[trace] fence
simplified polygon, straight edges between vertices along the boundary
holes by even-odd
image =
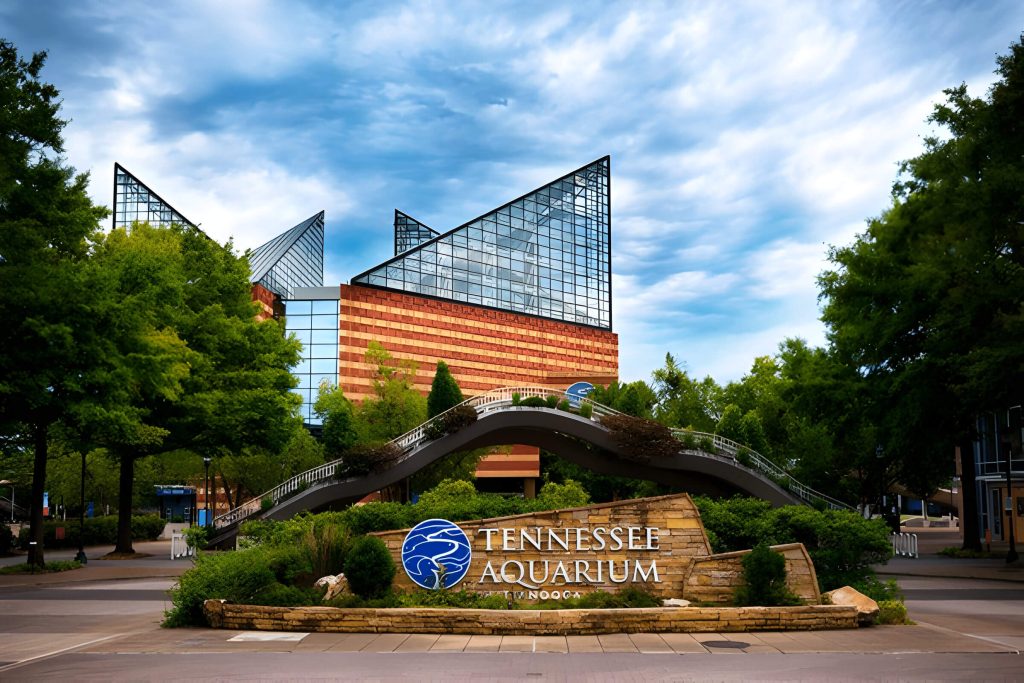
[[[919,558],[918,547],[918,538],[916,534],[902,533],[894,533],[890,535],[894,555],[904,557]]]

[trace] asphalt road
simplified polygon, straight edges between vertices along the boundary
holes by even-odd
[[[1024,584],[968,579],[900,577],[910,614],[920,625],[809,633],[697,634],[693,636],[617,635],[564,640],[526,637],[408,636],[397,634],[254,634],[206,629],[161,629],[158,622],[169,603],[164,593],[174,580],[166,578],[0,586],[0,681],[41,680],[198,680],[246,679],[413,680],[893,680],[1012,680],[1024,677]]]

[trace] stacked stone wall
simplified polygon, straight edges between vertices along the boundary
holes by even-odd
[[[437,633],[483,635],[588,635],[614,633],[688,633],[808,630],[858,628],[857,609],[851,606],[823,605],[793,607],[673,608],[591,610],[497,610],[414,608],[388,609],[308,607],[291,608],[226,604],[218,600],[208,600],[205,605],[206,618],[215,629],[359,633]]]
[[[682,594],[688,600],[703,604],[732,604],[736,590],[744,583],[743,576],[742,559],[751,550],[735,551],[695,559],[685,580]],[[772,550],[782,553],[786,561],[786,582],[790,590],[805,603],[816,604],[821,602],[820,594],[813,564],[804,546],[799,543],[772,546]]]

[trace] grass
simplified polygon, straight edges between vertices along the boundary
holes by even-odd
[[[62,572],[81,568],[82,564],[75,560],[58,561],[48,562],[41,568],[34,565],[25,564],[21,564],[0,568],[0,575],[37,574]]]
[[[939,555],[959,559],[1005,559],[1006,555],[1005,552],[998,551],[994,552],[988,551],[983,551],[967,550],[953,546],[944,548],[938,552]]]

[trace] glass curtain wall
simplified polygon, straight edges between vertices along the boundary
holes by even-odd
[[[145,222],[151,225],[169,226],[176,223],[196,227],[193,223],[184,217],[149,188],[119,164],[115,163],[114,170],[114,206],[112,222],[114,228],[125,228],[136,222]]]
[[[298,380],[298,387],[291,390],[302,398],[301,415],[307,424],[322,425],[322,421],[313,411],[313,406],[317,398],[319,386],[323,383],[334,385],[338,380],[339,338],[339,306],[337,288],[313,288],[329,290],[332,299],[316,298],[298,298],[287,301],[285,321],[287,333],[295,335],[303,346],[301,361],[291,371]],[[296,289],[296,295],[300,297],[315,294],[301,289]]]
[[[400,254],[439,235],[439,233],[402,212],[396,209],[394,221],[395,255]]]
[[[398,290],[611,330],[610,231],[610,160],[607,156],[453,230],[433,238],[383,264],[354,277],[352,283]]]

